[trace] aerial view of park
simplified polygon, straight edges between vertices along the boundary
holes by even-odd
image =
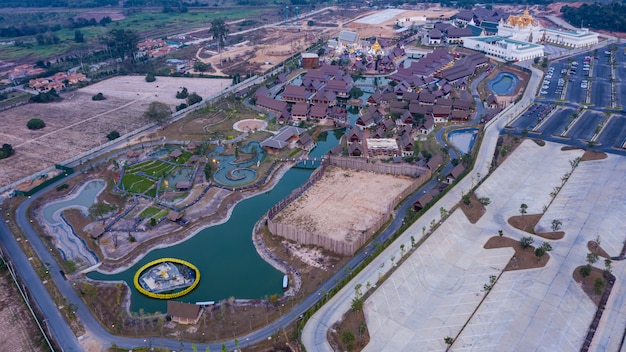
[[[625,226],[626,196],[622,188],[626,158],[626,7],[620,4],[527,2],[478,5],[466,1],[429,3],[166,1],[57,0],[9,1],[0,2],[0,217],[0,340],[7,351],[521,351],[622,351],[626,339]]]

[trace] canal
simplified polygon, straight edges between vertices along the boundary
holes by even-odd
[[[282,280],[283,274],[264,261],[258,254],[252,243],[252,231],[255,224],[267,211],[271,207],[308,179],[312,170],[291,168],[286,173],[272,190],[241,201],[235,206],[229,219],[225,223],[205,228],[186,241],[170,247],[152,251],[130,268],[118,274],[108,275],[96,272],[88,274],[91,279],[111,281],[125,281],[131,289],[131,311],[137,311],[142,307],[145,312],[166,311],[166,301],[149,298],[137,292],[133,283],[133,276],[137,270],[150,261],[165,257],[179,258],[190,262],[200,270],[201,279],[197,288],[186,296],[180,297],[177,301],[192,303],[203,301],[217,301],[231,297],[239,299],[259,299],[271,294],[282,293]],[[319,137],[317,147],[310,153],[310,157],[320,157],[324,155],[338,143],[343,130],[335,130]]]

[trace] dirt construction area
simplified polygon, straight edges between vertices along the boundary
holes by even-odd
[[[158,77],[155,82],[148,83],[143,76],[123,76],[109,79],[76,91],[61,94],[63,101],[45,104],[28,104],[0,112],[0,142],[11,144],[16,151],[14,156],[0,161],[0,188],[40,171],[107,142],[106,134],[114,130],[123,135],[144,125],[148,122],[143,115],[151,101],[159,101],[174,106],[185,101],[175,97],[177,91],[186,86],[190,93],[195,91],[204,98],[231,84],[229,80]],[[33,118],[40,118],[47,124],[45,128],[38,130],[30,130],[26,127],[27,121]],[[100,101],[93,101],[92,96],[101,91],[107,99]]]
[[[287,207],[275,218],[276,222],[292,225],[310,232],[323,234],[336,240],[349,241],[352,236],[363,232],[371,228],[385,213],[389,212],[393,200],[416,180],[407,177],[388,175],[329,166],[321,179],[299,198]]]
[[[38,342],[34,341],[36,336],[42,336],[35,332],[37,328],[32,317],[28,312],[13,282],[9,281],[10,277],[6,269],[2,269],[0,276],[0,346],[0,350],[18,352],[25,351],[42,351]]]

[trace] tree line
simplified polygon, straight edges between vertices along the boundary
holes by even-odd
[[[88,8],[106,6],[115,6],[118,4],[118,0],[2,0],[0,3],[0,7],[7,8],[30,7],[60,7],[83,8]]]
[[[577,8],[576,7],[564,6],[560,10],[566,20],[571,24],[575,26],[580,26],[613,31],[620,32],[626,31],[626,6],[620,3],[615,2],[607,5],[591,4],[584,4]]]
[[[56,24],[51,26],[44,24],[29,24],[25,23],[18,27],[12,26],[4,27],[0,28],[0,37],[8,37],[6,38],[36,35],[51,32],[56,32],[64,28],[80,28],[90,26],[99,26],[97,25],[105,26],[113,21],[110,17],[107,16],[98,21],[93,18],[89,19],[81,18],[73,19],[71,17],[64,27],[60,24]]]

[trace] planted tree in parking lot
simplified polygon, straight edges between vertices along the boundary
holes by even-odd
[[[525,236],[520,239],[520,245],[522,249],[525,249],[531,247],[531,246],[534,241],[534,239],[530,236]]]
[[[522,216],[523,217],[527,212],[527,208],[528,208],[527,204],[523,203],[522,203],[519,210]]]

